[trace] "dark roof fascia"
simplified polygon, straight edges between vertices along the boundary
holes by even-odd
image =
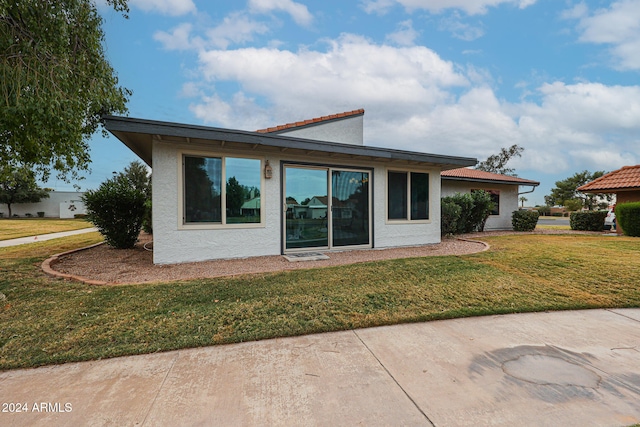
[[[330,123],[364,116],[364,112],[359,113],[341,117],[337,117],[321,120],[314,122],[298,125],[293,126],[286,128],[264,133],[275,135],[290,133],[299,130],[306,129]]]
[[[312,140],[269,133],[264,134],[255,132],[159,121],[116,116],[104,116],[103,121],[106,129],[113,133],[127,132],[141,134],[223,141],[233,142],[272,147],[298,149],[367,157],[373,157],[391,160],[402,160],[445,165],[459,167],[472,166],[477,163],[477,159],[473,158],[441,155],[375,147],[354,145]]]
[[[494,180],[484,179],[465,177],[459,177],[441,176],[441,180],[460,181],[475,182],[479,183],[498,184],[514,185],[525,186],[531,186],[535,187],[541,184],[535,181],[525,182],[504,181],[500,180]]]

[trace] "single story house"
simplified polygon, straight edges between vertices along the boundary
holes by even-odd
[[[635,202],[640,201],[640,164],[633,166],[626,166],[620,169],[613,171],[577,188],[578,191],[585,193],[611,193],[616,195],[616,203]],[[618,223],[617,232],[622,234],[622,230]]]
[[[39,212],[43,212],[44,217],[51,218],[60,218],[64,219],[73,218],[78,214],[86,214],[86,209],[81,199],[85,192],[49,191],[49,198],[45,198],[35,203],[24,203],[12,204],[12,214],[21,217],[30,216],[37,217]],[[4,218],[8,217],[8,209],[6,205],[0,204],[0,212]]]
[[[456,193],[470,193],[475,190],[484,190],[490,193],[494,204],[494,210],[487,220],[484,230],[503,230],[512,229],[512,212],[519,209],[519,195],[532,193],[539,182],[512,176],[498,174],[467,168],[459,168],[442,172],[442,197],[450,196]],[[528,191],[520,192],[520,186],[531,187]]]
[[[153,197],[154,263],[165,264],[217,259],[273,255],[304,251],[380,248],[440,243],[440,171],[475,165],[477,159],[365,146],[363,142],[363,109],[253,132],[111,116],[104,117],[105,127],[153,169]]]

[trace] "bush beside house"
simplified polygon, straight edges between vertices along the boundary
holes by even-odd
[[[95,225],[100,233],[104,236],[106,243],[115,248],[124,249],[133,247],[138,239],[146,210],[145,202],[146,197],[144,192],[131,185],[130,180],[121,175],[103,182],[97,190],[86,191],[82,199],[87,209],[87,219]]]
[[[620,203],[616,205],[615,211],[617,223],[619,224],[625,235],[635,237],[640,237],[640,202],[632,202],[628,203]]]
[[[460,193],[442,198],[441,203],[441,231],[443,235],[460,234],[468,233],[476,231],[483,231],[487,220],[493,208],[493,204],[490,194],[483,190],[463,194]]]

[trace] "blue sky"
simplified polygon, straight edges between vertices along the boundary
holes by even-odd
[[[319,1],[263,0],[206,1],[186,0],[130,0],[129,20],[102,5],[107,56],[117,72],[122,85],[134,91],[128,107],[131,117],[252,130],[364,107],[365,144],[432,153],[475,157],[481,160],[514,143],[526,148],[522,157],[509,163],[520,177],[541,181],[541,186],[528,196],[528,204],[542,204],[556,181],[583,170],[611,170],[640,162],[640,1],[502,0],[331,0]],[[92,139],[92,172],[82,184],[83,189],[93,188],[137,158],[113,137],[105,139],[98,135]],[[48,185],[63,191],[67,184],[53,182]]]

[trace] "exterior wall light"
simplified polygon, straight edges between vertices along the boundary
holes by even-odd
[[[266,160],[266,162],[264,170],[264,175],[266,179],[271,179],[272,177],[272,168],[269,163],[269,160]]]

